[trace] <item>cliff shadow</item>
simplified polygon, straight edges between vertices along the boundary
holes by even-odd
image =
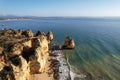
[[[27,63],[29,60],[30,56],[34,55],[34,49],[33,48],[29,48],[25,47],[22,52],[22,55],[25,60],[26,58]]]

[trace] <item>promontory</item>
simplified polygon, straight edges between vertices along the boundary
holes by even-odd
[[[65,56],[63,52],[63,49],[74,49],[75,47],[74,39],[73,39],[69,37],[70,36],[66,37],[64,44],[61,46],[59,46],[51,44],[51,40],[52,41],[54,37],[52,32],[50,31],[46,34],[43,32],[39,31],[35,34],[30,30],[24,30],[6,29],[2,29],[4,30],[0,30],[0,80],[71,80],[69,67],[65,58]],[[54,48],[57,46],[59,48]]]

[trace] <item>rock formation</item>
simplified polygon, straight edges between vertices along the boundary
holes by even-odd
[[[5,30],[2,30],[1,34],[7,36],[20,36],[22,34],[21,30],[7,29],[9,30],[3,29]]]
[[[20,30],[7,29],[9,30],[4,29],[6,30],[1,30],[0,39],[0,80],[8,80],[6,79],[13,80],[30,80],[30,76],[33,74],[41,73],[45,71],[45,67],[48,60],[47,55],[48,57],[48,45],[49,41],[53,39],[53,33],[51,37],[51,32],[46,36],[47,35],[43,32],[38,32],[36,35],[36,37],[34,37],[32,32],[33,31],[29,30],[24,31]],[[48,41],[48,37],[49,35],[49,39]]]
[[[44,32],[38,31],[36,34],[36,36],[43,35],[45,36],[46,34]]]
[[[11,47],[11,53],[17,55],[21,54],[23,50],[23,45],[19,43],[17,43],[12,46]]]
[[[53,34],[50,30],[47,35],[47,39],[50,41],[53,40]]]
[[[14,60],[10,60],[14,63],[11,64],[11,68],[13,69],[13,79],[16,80],[29,80],[30,76],[30,72],[29,74],[30,70],[30,68],[28,63],[27,62],[22,56],[17,56],[19,57],[10,58]]]
[[[75,48],[75,44],[74,39],[73,39],[68,36],[67,36],[64,43],[63,48],[64,49],[71,49]]]
[[[30,30],[25,30],[27,31],[23,31],[22,34],[23,35],[25,35],[27,37],[33,37],[34,36],[32,31]]]
[[[0,46],[0,54],[2,54],[3,50],[2,46],[1,48]]]
[[[54,46],[53,45],[50,51],[50,46],[49,46],[52,39],[53,41],[53,34],[51,31],[46,34],[44,32],[38,31],[34,37],[32,30],[24,30],[26,31],[18,30],[9,29],[5,29],[0,31],[0,80],[70,80],[69,69],[67,65],[67,61],[66,61],[64,56],[61,56],[64,54],[60,51],[56,51],[55,54],[53,50],[53,54],[47,52],[52,52],[53,49],[54,51],[56,47]],[[62,48],[69,49],[73,49],[75,46],[74,39],[69,38],[71,37],[66,37],[66,39],[64,44],[62,47],[61,45],[57,46],[57,49],[61,50]],[[52,55],[54,56],[50,58],[50,55]],[[42,73],[43,75],[44,73],[44,79],[43,77]],[[53,77],[50,77],[51,76]]]

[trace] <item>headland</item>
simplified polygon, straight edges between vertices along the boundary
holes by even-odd
[[[35,34],[30,30],[24,30],[26,31],[21,30],[7,29],[2,29],[4,30],[0,30],[0,80],[71,80],[70,74],[70,70],[66,60],[65,55],[62,50],[65,49],[74,49],[75,47],[74,39],[69,38],[71,37],[66,37],[64,45],[52,45],[51,42],[53,39],[53,34],[50,30],[46,35],[44,32],[39,31]]]

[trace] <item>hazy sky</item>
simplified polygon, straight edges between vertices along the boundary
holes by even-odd
[[[96,16],[94,17],[99,16],[120,16],[120,0],[0,0],[0,15],[17,15],[21,16],[25,15],[42,16]]]

